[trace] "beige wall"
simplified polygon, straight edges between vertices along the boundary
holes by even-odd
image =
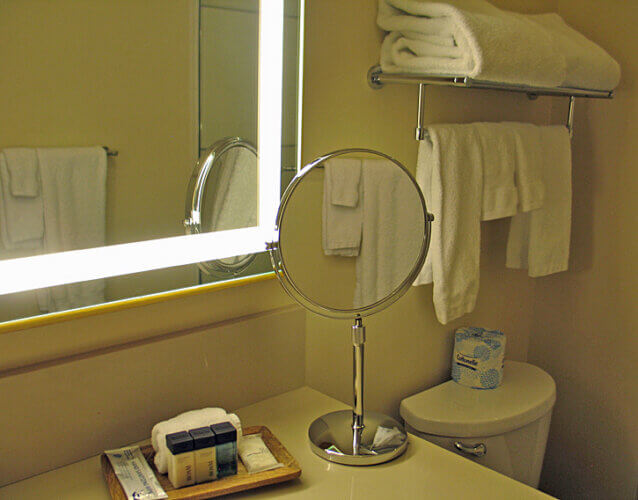
[[[396,414],[400,399],[448,378],[454,328],[469,324],[487,325],[502,329],[508,336],[507,358],[530,361],[546,369],[558,382],[558,396],[541,487],[564,498],[634,498],[637,478],[636,375],[636,267],[631,257],[636,255],[636,161],[637,64],[635,50],[638,3],[555,0],[540,1],[504,0],[492,2],[504,8],[524,12],[559,11],[566,20],[609,50],[623,65],[623,82],[614,101],[577,102],[574,147],[574,228],[570,272],[532,281],[523,273],[503,268],[507,221],[482,224],[481,287],[476,311],[445,327],[437,323],[432,308],[431,287],[416,288],[387,310],[367,320],[367,407]],[[310,0],[307,7],[303,155],[306,161],[323,152],[347,146],[373,147],[395,156],[413,171],[417,145],[412,138],[416,111],[416,87],[391,85],[380,91],[369,90],[364,77],[368,67],[377,61],[381,34],[374,26],[375,0],[345,2]],[[566,100],[545,98],[530,102],[524,96],[428,87],[427,122],[465,122],[479,120],[514,120],[561,124],[566,114]],[[307,315],[307,380],[310,385],[346,402],[350,400],[351,355],[349,323]]]
[[[234,409],[304,385],[305,313],[288,301],[274,279],[265,282],[82,319],[19,332],[0,335],[0,350],[3,354],[0,372],[0,427],[4,429],[0,457],[0,486],[98,453],[102,450],[149,438],[152,424],[181,412],[206,406],[217,406]]]
[[[415,86],[390,86],[378,91],[368,88],[365,77],[368,68],[377,62],[382,33],[375,25],[376,1],[360,0],[348,2],[310,0],[307,5],[304,101],[303,155],[305,162],[322,153],[342,147],[353,146],[374,148],[394,156],[414,173],[417,147],[414,135],[417,90]],[[385,311],[366,320],[368,329],[366,397],[368,408],[397,414],[400,399],[449,378],[453,332],[456,327],[469,324],[486,325],[501,329],[508,334],[508,359],[526,360],[532,321],[533,282],[520,272],[504,269],[504,252],[508,226],[506,220],[482,224],[481,290],[476,311],[444,327],[436,321],[433,310],[431,286],[411,288],[405,297]],[[550,117],[550,99],[531,102],[524,96],[492,92],[471,92],[458,89],[427,88],[426,121],[431,122],[467,122],[479,120],[517,120],[547,123]],[[344,401],[350,401],[351,353],[349,323],[307,315],[307,378],[310,385]],[[511,7],[530,11],[531,7],[521,0]],[[535,2],[535,9],[546,7],[550,2]]]
[[[622,64],[623,78],[613,101],[577,101],[573,145],[573,182],[574,190],[571,271],[538,281],[534,304],[533,333],[530,337],[529,359],[552,374],[556,381],[558,392],[541,484],[548,491],[562,498],[636,499],[638,476],[638,335],[638,294],[636,214],[638,210],[638,120],[638,58],[637,47],[638,3],[619,0],[605,1],[557,0],[557,9],[567,22],[607,49]],[[554,110],[561,117],[564,107]]]

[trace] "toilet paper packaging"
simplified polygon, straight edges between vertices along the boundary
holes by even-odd
[[[452,366],[452,377],[454,381],[462,385],[478,389],[492,389],[498,387],[502,380],[506,337],[502,332],[478,327],[464,327],[455,331],[455,342]]]

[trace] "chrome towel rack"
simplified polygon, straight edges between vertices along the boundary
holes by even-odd
[[[386,84],[418,84],[418,104],[417,125],[414,136],[418,140],[424,140],[427,136],[427,130],[424,125],[425,107],[425,89],[427,85],[447,86],[465,88],[496,90],[524,93],[531,99],[535,99],[540,96],[558,96],[569,97],[568,110],[566,120],[566,125],[571,137],[573,133],[573,125],[575,98],[593,98],[610,99],[614,97],[614,91],[608,91],[563,87],[542,87],[476,80],[470,77],[437,75],[397,74],[383,73],[379,65],[370,68],[367,76],[369,85],[374,89],[380,89]]]
[[[102,146],[102,147],[105,151],[107,156],[110,157],[115,157],[119,155],[119,151],[110,149],[108,146]]]

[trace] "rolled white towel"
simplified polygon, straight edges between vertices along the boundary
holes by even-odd
[[[237,430],[238,442],[242,434],[241,423],[237,415],[227,413],[223,408],[204,408],[197,410],[189,411],[181,414],[168,420],[157,423],[152,430],[152,444],[155,451],[154,463],[159,473],[166,474],[168,470],[167,465],[167,455],[169,452],[166,446],[166,435],[174,432],[185,431],[195,428],[223,422],[230,422]]]

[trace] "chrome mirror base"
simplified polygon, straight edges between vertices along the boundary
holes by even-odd
[[[380,464],[395,459],[405,452],[408,444],[407,435],[402,424],[390,417],[376,412],[366,412],[363,429],[353,429],[353,422],[354,414],[350,409],[328,413],[318,418],[310,425],[308,433],[312,451],[320,457],[328,461],[341,464],[359,466]]]

